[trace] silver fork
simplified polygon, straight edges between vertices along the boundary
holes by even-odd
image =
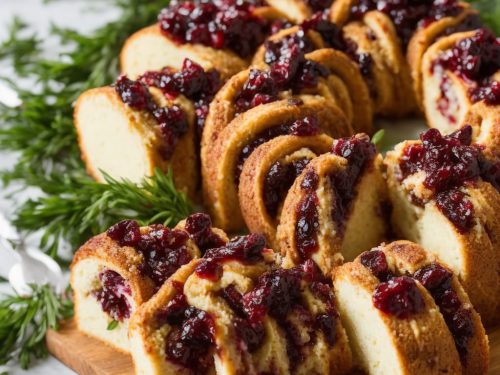
[[[33,247],[27,245],[24,239],[10,223],[0,212],[0,276],[7,279],[15,291],[19,294],[25,296],[31,294],[30,284],[38,284],[36,285],[50,284],[57,293],[61,293],[65,286],[65,280],[61,268],[55,260],[41,251]]]

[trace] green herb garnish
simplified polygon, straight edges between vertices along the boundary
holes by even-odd
[[[113,320],[108,324],[107,329],[109,331],[111,331],[118,327],[119,323],[117,320]]]
[[[60,240],[65,239],[76,248],[92,235],[102,232],[110,226],[120,220],[130,218],[138,221],[142,224],[161,223],[168,225],[174,225],[192,212],[192,206],[184,193],[178,192],[175,188],[171,171],[165,174],[157,169],[153,176],[145,178],[142,183],[138,185],[128,181],[119,181],[105,175],[107,183],[102,185],[86,177],[72,177],[54,173],[47,177],[47,186],[43,187],[47,195],[37,199],[27,201],[18,212],[14,222],[18,228],[29,231],[37,231],[43,224],[44,234],[41,245],[48,250],[48,254],[56,259]]]
[[[381,142],[384,137],[385,133],[385,131],[384,129],[380,129],[372,136],[371,141],[373,144],[377,145]]]
[[[70,318],[73,314],[73,306],[71,301],[64,297],[56,295],[49,285],[38,286],[32,285],[32,295],[27,297],[16,295],[7,296],[0,301],[0,343],[0,365],[4,365],[12,359],[17,359],[23,369],[27,369],[32,358],[43,358],[47,356],[47,349],[45,343],[45,336],[48,329],[59,330],[59,321]]]

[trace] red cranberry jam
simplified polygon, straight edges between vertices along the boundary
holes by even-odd
[[[186,220],[185,226],[185,230],[194,241],[204,254],[208,249],[221,247],[225,245],[225,241],[218,235],[212,230],[212,222],[210,216],[206,214],[202,213],[196,213],[189,216]]]
[[[125,279],[118,273],[109,269],[105,269],[100,272],[98,276],[101,283],[101,288],[92,293],[97,300],[101,305],[102,310],[108,314],[113,319],[120,322],[130,317],[131,307],[126,296],[131,296],[131,290],[129,285]]]
[[[186,242],[189,237],[187,232],[176,230],[172,230],[160,224],[150,225],[145,233],[140,232],[138,223],[130,220],[125,220],[114,225],[107,231],[107,235],[119,244],[133,247],[143,255],[143,261],[140,267],[142,274],[150,278],[155,284],[157,288],[161,287],[168,277],[172,275],[175,271],[183,265],[188,263],[192,258],[187,249]]]
[[[204,258],[197,267],[195,271],[198,277],[212,280],[218,280],[222,275],[222,263],[233,260],[245,263],[253,263],[263,260],[262,252],[265,248],[265,239],[262,235],[256,234],[252,234],[245,236],[239,236],[232,239],[226,244],[224,246],[210,249],[205,252]]]
[[[264,274],[259,277],[253,290],[242,296],[240,305],[252,325],[259,325],[267,314],[274,318],[285,334],[287,342],[287,352],[291,366],[293,370],[303,358],[303,348],[313,343],[317,330],[323,333],[327,342],[333,345],[336,339],[335,330],[337,315],[334,307],[333,296],[330,285],[325,281],[311,260],[292,269],[277,269]],[[302,289],[309,287],[313,294],[323,301],[326,306],[325,312],[313,314],[302,299]],[[305,331],[311,338],[306,344],[300,334]]]
[[[180,93],[194,102],[198,128],[200,135],[208,112],[209,105],[221,85],[219,73],[215,70],[206,71],[199,65],[189,59],[185,59],[181,71],[174,71],[168,67],[158,71],[149,71],[139,77],[139,81],[145,84],[149,87],[155,87],[161,90],[168,99],[175,99]]]
[[[452,286],[452,273],[437,263],[433,263],[418,270],[413,276],[417,280],[430,292],[439,308],[454,339],[457,350],[459,352],[462,362],[466,362],[469,341],[474,334],[472,318],[470,311],[464,307]]]
[[[252,353],[260,348],[265,338],[265,331],[262,322],[251,322],[248,317],[243,307],[243,295],[236,289],[234,285],[230,285],[222,290],[220,294],[228,304],[233,311],[237,316],[233,322],[235,331],[239,338],[242,349]]]
[[[313,88],[317,86],[320,77],[326,77],[329,73],[327,69],[320,64],[310,60],[305,59],[305,53],[300,48],[305,39],[301,43],[300,35],[296,42],[294,37],[284,39],[282,47],[282,42],[277,42],[277,44],[268,44],[267,51],[265,57],[267,61],[271,62],[269,71],[252,69],[242,89],[235,99],[236,113],[242,113],[258,105],[272,102],[278,100],[280,91],[292,90],[294,94],[305,88]]]
[[[329,176],[333,197],[334,206],[331,211],[332,219],[337,223],[339,232],[342,232],[345,228],[345,223],[350,211],[351,205],[356,193],[356,185],[360,176],[377,154],[375,145],[371,142],[369,137],[365,134],[359,134],[347,138],[343,138],[335,140],[332,149],[332,153],[348,160],[347,169]]]
[[[370,270],[373,275],[382,281],[386,281],[393,276],[389,270],[387,260],[384,252],[380,250],[375,249],[365,252],[360,256],[360,261],[363,266]]]
[[[458,0],[396,0],[392,1],[372,0],[359,0],[351,9],[351,16],[357,19],[362,18],[364,14],[372,10],[377,10],[386,14],[390,17],[401,40],[405,49],[417,27],[425,27],[432,23],[445,17],[456,15],[463,9]]]
[[[387,314],[394,316],[399,319],[405,319],[410,317],[423,311],[425,307],[424,299],[413,278],[407,276],[393,277],[386,282],[380,283],[376,288],[373,295],[373,302],[375,307]]]
[[[264,182],[264,190],[263,197],[265,206],[268,213],[271,217],[276,217],[280,204],[285,197],[288,191],[297,177],[303,170],[310,160],[305,158],[297,159],[290,163],[285,163],[281,161],[278,161],[271,166],[266,175]]]
[[[500,38],[496,38],[491,30],[485,28],[478,30],[473,36],[458,41],[454,47],[442,53],[440,57],[434,62],[431,68],[433,70],[438,66],[453,72],[469,82],[474,82],[475,87],[471,89],[469,93],[472,101],[475,102],[482,100],[489,104],[495,105],[500,103],[500,85],[498,81],[492,80],[491,76],[497,72],[500,68]]]
[[[319,134],[321,130],[316,117],[312,116],[307,116],[291,123],[279,125],[274,127],[267,128],[256,135],[254,139],[243,148],[239,156],[237,166],[236,164],[235,181],[238,185],[244,163],[255,149],[259,146],[270,140],[282,135],[311,136]]]
[[[319,177],[314,170],[309,170],[306,174],[301,184],[301,190],[305,192],[296,209],[297,221],[295,227],[295,239],[297,249],[302,259],[309,259],[313,253],[317,251],[319,245],[318,243],[317,232],[319,228],[319,216],[318,211],[319,199],[316,192],[319,184]]]
[[[163,139],[163,145],[160,152],[165,159],[169,159],[172,155],[179,138],[183,136],[188,131],[188,123],[184,112],[179,106],[175,105],[168,107],[159,107],[154,101],[146,85],[139,81],[134,81],[129,79],[125,76],[121,76],[117,81],[115,85],[115,89],[122,101],[133,109],[147,111],[154,117],[158,124],[159,131]]]
[[[171,329],[166,338],[165,351],[167,359],[191,370],[195,374],[205,374],[213,365],[213,361],[211,353],[215,344],[215,326],[212,317],[206,312],[189,305],[182,291],[184,286],[177,282],[178,293],[157,316],[157,321],[160,326],[167,323],[171,325]]]
[[[249,57],[264,40],[269,30],[269,22],[254,14],[254,9],[260,2],[241,0],[220,0],[214,1],[198,0],[196,1],[173,1],[167,8],[163,9],[158,18],[162,32],[178,43],[199,43],[217,49],[227,48],[243,57]]]
[[[464,193],[459,190],[464,185],[473,183],[480,177],[484,180],[489,182],[498,189],[500,180],[500,163],[491,163],[485,159],[479,146],[471,144],[472,130],[471,126],[467,126],[447,136],[442,136],[437,129],[431,129],[421,134],[421,143],[409,145],[404,149],[399,163],[402,179],[419,171],[424,171],[426,175],[423,185],[433,191],[439,208],[461,232],[467,232],[473,225],[474,210],[472,204]]]

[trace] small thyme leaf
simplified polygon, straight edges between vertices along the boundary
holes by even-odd
[[[45,343],[45,337],[48,329],[59,330],[59,321],[67,319],[73,316],[73,306],[72,301],[65,297],[56,295],[50,286],[46,285],[39,286],[31,285],[32,295],[27,297],[21,296],[16,294],[5,296],[0,300],[0,343],[0,365],[4,365],[11,360],[16,358],[23,369],[27,369],[32,358],[44,358],[48,355]]]
[[[117,320],[113,320],[108,324],[107,329],[109,331],[111,331],[118,327],[119,323]]]
[[[385,135],[385,130],[383,129],[379,129],[372,137],[371,142],[376,145],[377,145],[381,142]]]

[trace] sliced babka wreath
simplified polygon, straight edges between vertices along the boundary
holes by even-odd
[[[204,248],[223,245],[227,240],[226,235],[218,229],[212,229],[210,220],[205,214],[197,214],[187,218],[183,226],[185,230],[177,229],[171,230],[159,224],[142,227],[136,222],[131,220],[122,221],[110,228],[107,232],[91,238],[76,252],[71,268],[71,285],[74,293],[75,319],[79,330],[125,352],[129,351],[128,331],[129,319],[135,310],[152,296],[179,267],[202,255],[200,247]]]
[[[339,306],[340,315],[356,357],[363,370],[371,374],[439,374],[443,373],[486,374],[489,354],[488,341],[479,316],[473,307],[458,280],[449,269],[436,261],[417,245],[408,241],[397,241],[386,245],[382,245],[362,254],[353,262],[345,264],[334,271],[334,286]],[[381,361],[381,355],[387,360]]]
[[[362,57],[359,63],[362,72],[369,85],[375,112],[384,116],[404,116],[416,111],[416,106],[409,69],[402,51],[400,41],[393,23],[387,15],[378,11],[371,11],[366,13],[358,20],[349,23],[343,27],[344,39],[355,55]]]
[[[247,227],[251,232],[263,234],[272,248],[279,249],[276,239],[276,229],[278,225],[283,201],[294,181],[310,161],[319,155],[329,152],[334,140],[325,134],[314,136],[302,137],[290,135],[283,135],[261,145],[250,155],[243,165],[238,189],[239,199],[242,214]]]
[[[422,69],[423,105],[429,126],[439,129],[443,133],[448,134],[467,124],[465,120],[475,116],[483,116],[493,118],[492,122],[497,122],[489,112],[498,113],[498,107],[500,103],[500,39],[496,38],[492,32],[486,29],[481,29],[475,31],[456,33],[439,40],[430,47],[424,55],[422,63]],[[474,121],[473,141],[493,150],[499,147],[497,131],[497,127],[488,126],[488,122],[482,127],[480,121]],[[473,108],[473,104],[481,101],[484,105]],[[481,110],[475,114],[470,112],[474,110]]]
[[[368,136],[362,134],[334,141],[331,153],[322,155],[310,161],[289,190],[283,205],[277,233],[277,242],[283,256],[285,266],[298,264],[307,259],[312,259],[324,274],[329,274],[335,266],[353,259],[361,252],[374,246],[384,239],[386,232],[383,204],[385,200],[385,184],[381,171],[382,160]],[[363,235],[359,234],[362,227]]]
[[[217,71],[205,72],[200,66],[189,60],[185,60],[182,68],[179,72],[168,68],[161,71],[150,71],[139,77],[138,81],[133,81],[122,75],[113,87],[103,87],[89,90],[83,93],[76,102],[74,116],[82,158],[89,174],[99,182],[105,182],[104,173],[116,179],[126,178],[136,183],[154,173],[155,167],[163,170],[172,169],[176,186],[184,190],[193,198],[199,182],[196,128],[201,129],[208,111],[208,104],[219,87],[219,80]]]
[[[331,102],[320,96],[301,95],[301,96],[260,105],[245,112],[237,117],[221,130],[216,140],[209,144],[202,144],[202,167],[204,200],[214,219],[217,226],[229,231],[240,230],[245,226],[240,210],[238,196],[238,187],[240,175],[245,161],[258,146],[278,136],[283,135],[311,136],[323,133],[333,137],[347,136],[352,132],[342,111]]]
[[[367,85],[355,63],[344,53],[348,48],[341,37],[341,32],[335,26],[319,17],[309,21],[301,25],[283,30],[271,36],[257,52],[253,60],[253,65],[260,67],[270,66],[271,71],[282,69],[287,64],[294,65],[294,55],[305,54],[305,59],[316,62],[328,70],[328,75],[319,80],[324,81],[329,92],[318,87],[318,92],[326,97],[331,97],[339,107],[343,110],[355,131],[371,133],[373,129],[373,121],[372,106]],[[317,27],[321,32],[314,31]]]
[[[432,129],[421,135],[421,141],[408,141],[396,146],[395,151],[389,152],[385,160],[390,197],[393,206],[392,217],[393,228],[397,235],[419,243],[426,249],[435,254],[456,273],[481,317],[486,325],[494,324],[500,317],[500,222],[498,218],[500,207],[499,179],[500,163],[494,164],[485,159],[479,146],[471,144],[472,129],[469,125],[458,132],[443,137],[437,129]]]
[[[416,29],[408,44],[406,58],[410,68],[414,91],[417,101],[417,103],[422,111],[424,110],[423,104],[422,65],[423,56],[427,49],[440,38],[459,32],[473,30],[481,28],[482,24],[478,12],[470,7],[467,3],[462,3],[462,8],[458,14],[454,16],[448,16],[431,23],[428,25],[424,24]]]
[[[122,72],[134,78],[148,70],[159,70],[166,66],[180,68],[184,59],[188,58],[198,63],[206,70],[215,69],[219,71],[222,79],[226,80],[249,65],[249,59],[272,29],[272,20],[284,18],[282,14],[267,6],[255,6],[256,2],[249,0],[240,1],[225,1],[207,2],[191,1],[173,2],[166,8],[162,10],[159,16],[159,23],[145,28],[138,31],[128,38],[120,54],[120,63]]]
[[[181,373],[260,374],[264,373],[287,374],[345,374],[351,367],[350,350],[342,327],[338,319],[330,281],[324,279],[311,263],[285,270],[278,267],[276,254],[265,246],[265,240],[261,235],[252,234],[247,236],[233,238],[225,247],[208,250],[203,259],[193,261],[179,270],[152,299],[141,307],[132,319],[130,332],[136,372],[146,374]]]

